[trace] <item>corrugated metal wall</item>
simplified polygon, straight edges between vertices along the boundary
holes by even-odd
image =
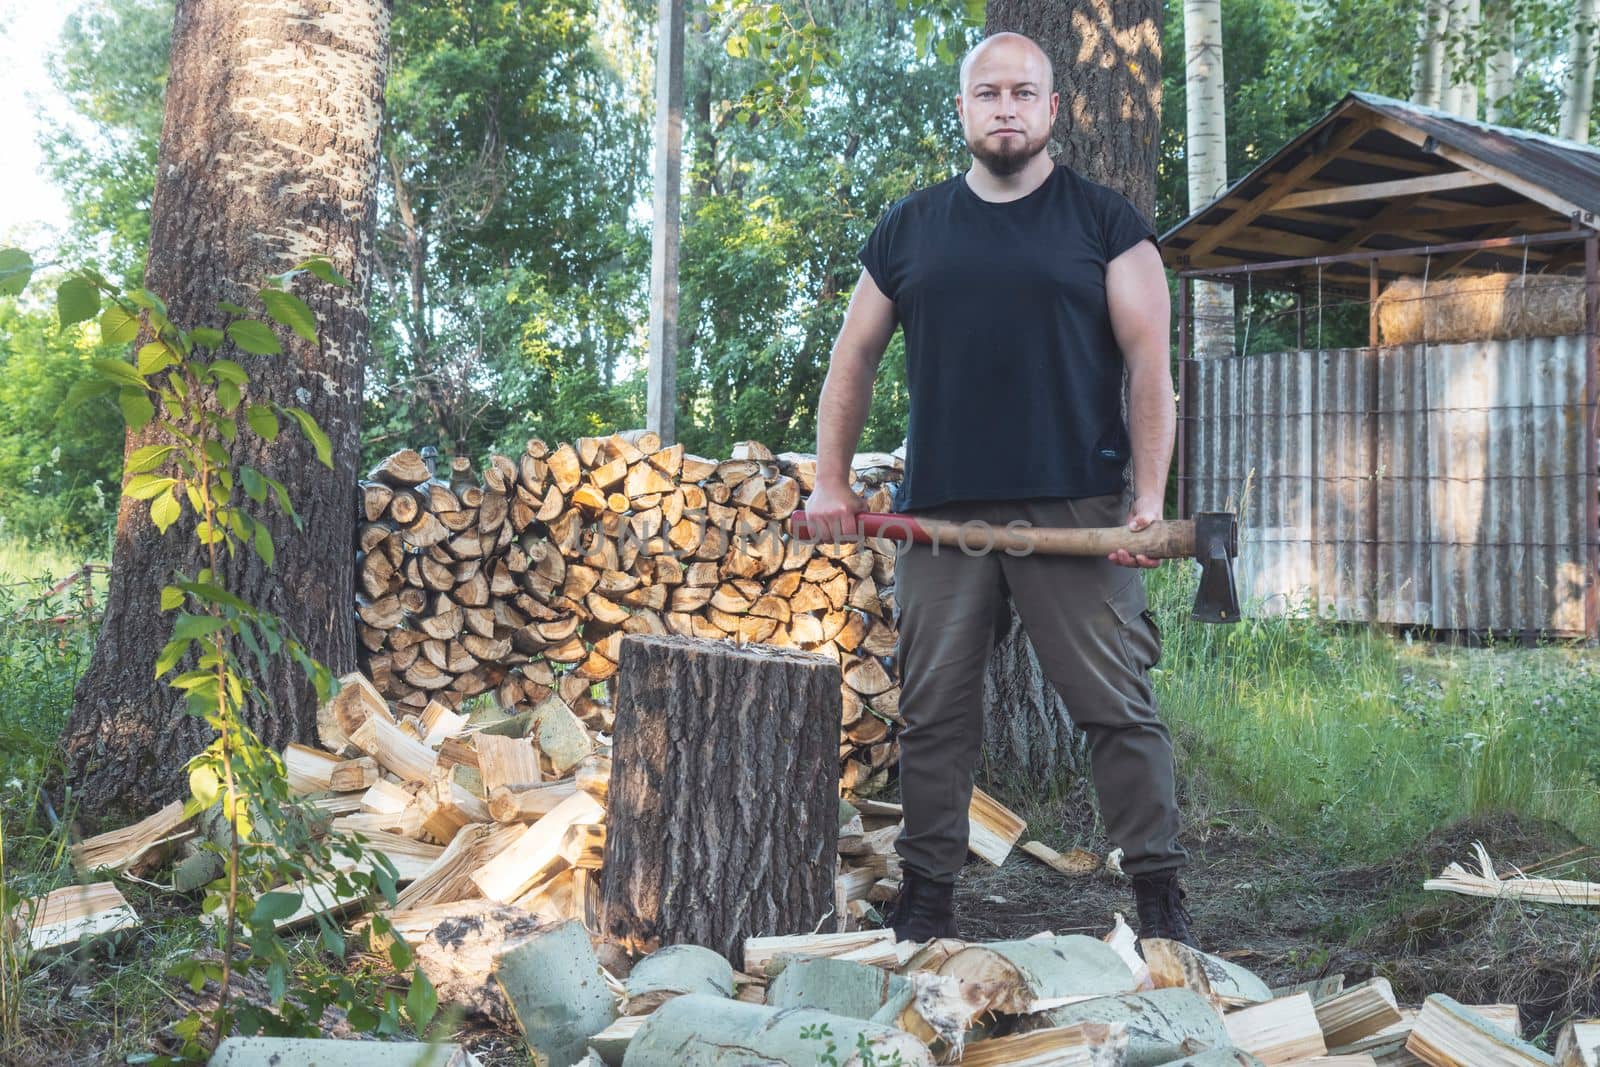
[[[1231,497],[1241,509],[1240,595],[1262,613],[1303,613],[1458,630],[1500,630],[1582,635],[1586,552],[1584,402],[1586,337],[1568,337],[1295,352],[1196,361],[1190,366],[1185,432],[1190,510],[1224,507]]]

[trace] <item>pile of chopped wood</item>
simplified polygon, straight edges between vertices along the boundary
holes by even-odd
[[[1104,939],[1047,933],[1007,942],[906,944],[863,920],[897,888],[899,806],[868,800],[840,804],[835,914],[830,931],[744,939],[739,969],[712,950],[678,943],[636,960],[600,933],[595,911],[604,857],[611,754],[607,741],[553,694],[528,713],[464,716],[435,701],[414,715],[390,706],[364,676],[352,675],[318,717],[322,749],[291,745],[283,754],[291,785],[327,814],[329,834],[357,833],[395,865],[402,888],[388,915],[447,1004],[522,1031],[538,1064],[633,1065],[722,1064],[718,1050],[738,1049],[753,1062],[776,1064],[1152,1065],[1161,1064],[1445,1065],[1526,1064],[1595,1067],[1596,1024],[1570,1026],[1553,1059],[1520,1039],[1516,1006],[1467,1007],[1434,995],[1418,1010],[1402,1010],[1382,977],[1345,989],[1341,978],[1276,991],[1236,964],[1167,941],[1138,941],[1119,916]],[[61,890],[10,917],[41,951],[139,923],[113,884],[104,882]],[[194,833],[176,803],[134,826],[82,842],[73,855],[85,870],[148,872],[161,853]],[[1004,863],[1026,824],[980,792],[973,800],[971,849],[991,863]],[[227,1063],[347,1062],[319,1044],[246,1040],[228,1044]],[[372,900],[341,900],[314,884],[284,887],[302,894],[303,908],[279,922],[284,929],[335,912],[360,925]],[[1067,874],[1094,869],[1095,858],[1026,842],[1021,851]],[[469,1053],[444,1048],[437,1063],[470,1064]]]
[[[519,458],[493,455],[479,485],[466,458],[457,457],[442,478],[414,451],[397,452],[378,465],[361,486],[357,602],[364,669],[382,693],[406,712],[420,712],[434,701],[458,709],[466,698],[493,690],[502,708],[526,710],[557,693],[587,724],[609,728],[608,703],[590,689],[614,675],[624,634],[675,634],[792,647],[826,654],[841,664],[844,681],[842,773],[847,788],[861,792],[880,784],[898,754],[890,730],[898,720],[898,688],[893,673],[893,545],[886,541],[814,546],[788,536],[784,522],[813,488],[815,458],[745,442],[723,462],[692,456],[649,431],[637,430],[550,447],[534,439]],[[901,476],[901,459],[888,453],[855,456],[856,487],[875,511],[891,510],[888,484]]]

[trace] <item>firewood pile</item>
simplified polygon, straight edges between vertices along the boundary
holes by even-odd
[[[1342,976],[1277,990],[1235,963],[1162,940],[1139,941],[1118,915],[1105,937],[1044,933],[1012,942],[899,944],[872,911],[895,890],[900,808],[879,800],[840,802],[838,826],[825,828],[838,853],[835,906],[823,930],[745,938],[735,966],[712,949],[677,943],[638,957],[602,934],[597,909],[605,855],[612,749],[554,692],[527,713],[488,708],[464,715],[435,700],[415,714],[389,702],[359,674],[348,676],[317,718],[320,747],[290,745],[282,754],[291,788],[322,812],[329,834],[360,834],[370,853],[386,855],[400,876],[397,902],[339,899],[318,883],[277,888],[300,894],[303,907],[278,922],[285,929],[335,914],[359,929],[372,907],[382,907],[445,1002],[481,1019],[521,1030],[536,1064],[644,1067],[755,1062],[774,1064],[1158,1065],[1547,1065],[1593,1067],[1600,1025],[1570,1024],[1552,1058],[1522,1039],[1515,1005],[1466,1006],[1436,994],[1418,1010],[1401,1008],[1381,976],[1346,989]],[[139,925],[113,881],[66,888],[10,917],[40,952]],[[161,856],[197,832],[176,802],[142,822],[80,843],[73,856],[84,871],[151,874]],[[397,1044],[379,1060],[370,1044],[357,1055],[345,1042],[231,1039],[220,1062],[238,1064],[425,1062],[466,1066],[477,1062],[466,1049]],[[1027,827],[981,791],[973,799],[971,849],[992,864],[1005,863]],[[1092,855],[1076,851],[1064,857],[1030,840],[1019,850],[1071,878],[1095,869]]]
[[[401,451],[382,461],[359,487],[358,612],[363,671],[402,714],[418,714],[434,702],[456,710],[468,698],[492,691],[502,708],[526,711],[557,694],[593,729],[609,729],[610,713],[603,685],[617,670],[619,643],[625,634],[671,634],[791,647],[825,654],[840,664],[843,676],[842,776],[847,790],[864,793],[881,786],[898,753],[891,732],[899,717],[893,654],[893,543],[875,538],[851,545],[812,545],[789,536],[784,524],[813,486],[816,458],[795,453],[774,454],[755,441],[738,445],[729,460],[705,460],[638,430],[551,447],[532,439],[521,457],[492,456],[479,482],[462,456],[438,473],[415,451]],[[855,456],[856,487],[875,511],[891,510],[890,484],[902,475],[899,456],[873,453]]]

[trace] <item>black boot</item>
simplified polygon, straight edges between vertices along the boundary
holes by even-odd
[[[1192,948],[1199,949],[1188,927],[1190,918],[1182,902],[1186,895],[1179,883],[1176,871],[1168,870],[1133,877],[1140,938],[1162,938],[1180,942]]]
[[[958,936],[953,910],[954,884],[935,882],[909,868],[903,868],[901,887],[886,917],[886,925],[893,928],[897,940],[922,942],[937,938],[953,938]]]

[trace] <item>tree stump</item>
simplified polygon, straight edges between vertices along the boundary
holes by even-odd
[[[841,675],[837,664],[821,655],[780,648],[674,636],[630,636],[621,643],[608,812],[602,926],[608,934],[640,950],[686,942],[714,949],[740,967],[745,937],[812,931],[832,907],[837,830]]]

